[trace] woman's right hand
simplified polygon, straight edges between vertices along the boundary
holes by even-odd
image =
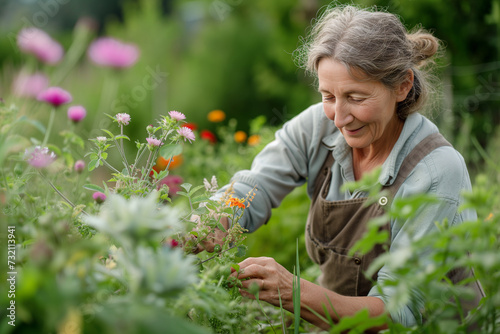
[[[196,248],[194,248],[193,253],[197,254],[203,251],[214,252],[216,245],[222,246],[224,242],[224,238],[227,236],[228,232],[225,232],[218,228],[216,228],[207,236],[208,237],[197,244]],[[220,221],[223,226],[227,230],[229,226],[229,222],[227,217],[222,217]],[[194,235],[193,238],[197,238]]]

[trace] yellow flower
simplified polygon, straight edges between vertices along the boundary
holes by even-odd
[[[214,110],[210,112],[209,112],[207,116],[208,120],[211,122],[218,123],[216,122],[221,122],[226,118],[226,114],[221,110]]]
[[[240,143],[241,143],[245,142],[247,138],[247,134],[243,131],[238,131],[234,134],[234,138],[235,142]]]
[[[249,137],[247,143],[251,146],[255,146],[259,144],[260,142],[261,137],[258,135],[253,135]]]
[[[493,213],[490,213],[486,219],[484,220],[488,221],[490,220],[494,217]]]

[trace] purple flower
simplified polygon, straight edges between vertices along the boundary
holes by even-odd
[[[36,146],[34,149],[25,151],[25,156],[28,163],[35,168],[41,169],[46,167],[50,165],[56,158],[55,153],[50,151],[47,147]]]
[[[100,204],[104,202],[106,199],[106,195],[104,193],[100,192],[94,192],[92,196],[96,203]]]
[[[73,106],[69,108],[67,113],[69,119],[75,123],[77,123],[84,119],[86,116],[86,109],[82,106]]]
[[[39,72],[35,73],[31,75],[24,72],[20,72],[14,80],[12,89],[14,95],[21,97],[29,97],[36,98],[40,92],[47,88],[49,83],[49,79],[43,74]]]
[[[88,55],[91,60],[98,65],[115,68],[126,68],[135,64],[139,56],[139,50],[135,45],[122,43],[121,41],[107,37],[103,37],[93,41],[88,50]]]
[[[74,170],[78,173],[82,173],[85,167],[85,162],[82,160],[77,160],[74,165]]]
[[[152,147],[157,147],[162,145],[163,143],[158,139],[150,137],[146,138],[147,141],[149,146]]]
[[[115,118],[118,124],[121,125],[128,125],[131,119],[130,115],[125,113],[119,113],[115,115]]]
[[[186,127],[181,127],[181,128],[177,130],[178,134],[185,139],[184,140],[184,141],[189,140],[190,143],[195,140],[195,136],[193,132],[190,128]]]
[[[66,91],[59,87],[50,87],[38,94],[37,99],[40,101],[46,102],[54,106],[55,107],[57,107],[63,104],[68,103],[72,101],[72,97],[69,92]]]
[[[186,117],[183,113],[176,111],[170,111],[169,114],[170,117],[175,120],[178,121],[184,120]]]
[[[21,51],[32,54],[42,62],[48,64],[56,64],[62,59],[64,52],[62,46],[51,38],[48,34],[41,30],[33,27],[25,28],[20,31],[17,37],[17,43]]]

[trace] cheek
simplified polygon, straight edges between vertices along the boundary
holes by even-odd
[[[333,121],[335,119],[335,115],[334,108],[330,105],[327,103],[323,103],[323,106],[324,112],[327,117],[328,118]]]

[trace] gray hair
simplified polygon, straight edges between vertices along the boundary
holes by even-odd
[[[424,69],[433,62],[430,58],[436,54],[440,45],[440,41],[431,34],[420,28],[412,32],[408,32],[396,15],[378,10],[361,9],[351,5],[328,7],[313,26],[309,36],[304,42],[302,47],[295,51],[295,56],[307,71],[316,75],[320,60],[324,58],[331,58],[345,65],[352,75],[354,69],[361,70],[369,79],[381,82],[389,89],[393,90],[399,85],[408,79],[408,70],[412,70],[414,74],[413,86],[406,99],[398,103],[396,111],[399,117],[404,120],[410,114],[423,108],[428,99],[429,93],[433,90],[430,81],[430,73]]]

